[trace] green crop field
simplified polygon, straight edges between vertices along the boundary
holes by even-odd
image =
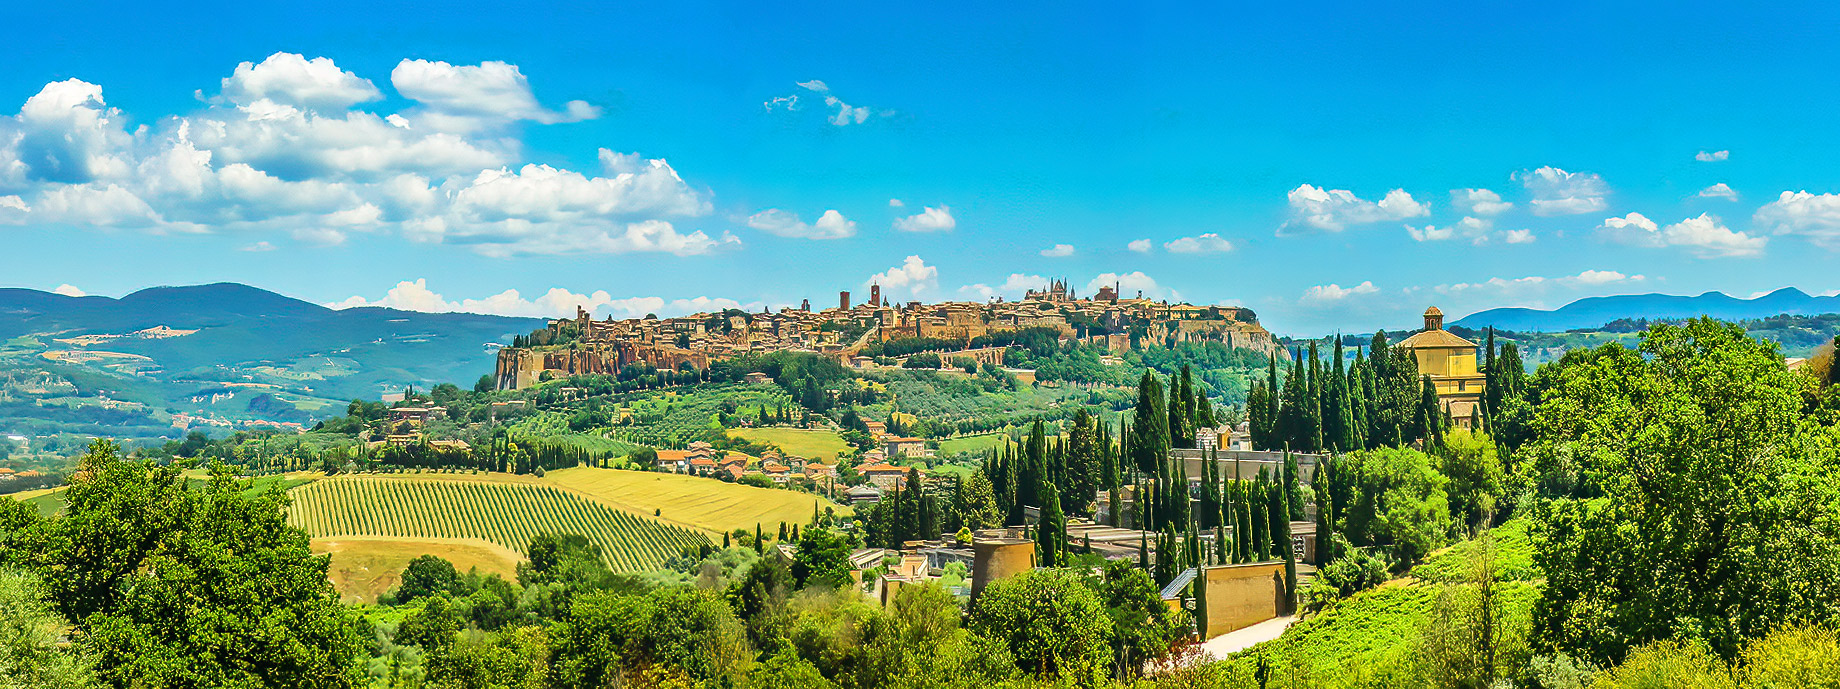
[[[541,533],[571,533],[583,535],[599,545],[609,566],[618,571],[652,570],[687,547],[711,543],[703,534],[622,510],[572,492],[539,483],[367,477],[325,479],[290,491],[293,501],[288,520],[316,537],[375,536],[409,539],[479,539],[523,553],[532,537]]]
[[[833,460],[841,454],[847,454],[852,448],[836,432],[827,430],[812,430],[778,427],[742,428],[729,431],[729,435],[755,442],[763,442],[777,446],[785,453],[811,459]]]

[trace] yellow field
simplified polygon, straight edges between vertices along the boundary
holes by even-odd
[[[738,529],[752,530],[757,524],[772,531],[781,522],[805,524],[810,522],[815,504],[820,511],[830,505],[840,514],[850,514],[849,510],[814,495],[795,491],[759,488],[723,482],[715,479],[677,474],[579,467],[550,472],[542,480],[645,515],[660,511],[659,519],[717,534]]]
[[[463,574],[475,567],[482,573],[496,573],[507,580],[515,581],[515,564],[523,558],[515,551],[478,539],[445,539],[409,540],[374,537],[343,537],[313,540],[312,548],[315,553],[332,555],[328,576],[346,603],[374,603],[380,594],[399,583],[403,570],[411,560],[422,555],[435,555],[450,561]]]
[[[811,459],[823,459],[828,464],[841,454],[847,454],[852,447],[836,433],[828,430],[813,430],[777,427],[760,428],[741,428],[730,430],[729,434],[749,441],[770,443],[779,447],[784,453]]]

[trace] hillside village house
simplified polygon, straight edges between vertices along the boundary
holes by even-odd
[[[894,489],[900,489],[906,486],[910,468],[882,463],[862,466],[856,470],[872,484],[884,491]]]
[[[677,473],[688,473],[690,465],[689,451],[681,450],[656,450],[658,467]]]
[[[1471,428],[1479,411],[1485,380],[1477,365],[1477,345],[1444,329],[1442,311],[1432,305],[1424,314],[1424,329],[1400,342],[1397,346],[1410,350],[1414,354],[1420,374],[1429,377],[1438,394],[1439,402],[1459,427]]]
[[[757,372],[750,372],[744,376],[744,382],[754,384],[763,384],[772,382],[772,378],[765,373]]]
[[[879,421],[865,421],[864,425],[870,435],[872,440],[880,441],[886,434],[886,423]]]
[[[907,457],[918,458],[930,456],[925,444],[925,439],[906,437],[890,437],[885,439],[883,444],[888,457]]]
[[[438,406],[424,407],[413,406],[409,407],[397,407],[389,410],[392,425],[406,423],[418,428],[425,426],[427,422],[440,419],[444,416],[445,408]]]

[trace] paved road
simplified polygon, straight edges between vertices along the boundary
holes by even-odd
[[[1226,658],[1229,654],[1245,649],[1262,642],[1278,638],[1290,624],[1296,621],[1297,617],[1279,617],[1218,636],[1203,643],[1203,649],[1215,658]]]

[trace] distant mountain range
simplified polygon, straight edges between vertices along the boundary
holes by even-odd
[[[22,415],[95,419],[106,415],[90,408],[99,407],[118,417],[148,415],[131,421],[137,425],[171,424],[171,414],[199,415],[229,421],[256,419],[307,421],[343,412],[342,400],[375,398],[386,389],[450,382],[466,386],[493,369],[495,347],[544,324],[544,320],[461,313],[424,313],[381,308],[333,309],[245,285],[224,283],[194,286],[148,288],[118,299],[96,296],[74,297],[27,289],[0,289],[0,428]]]
[[[1597,327],[1622,318],[1668,319],[1689,318],[1705,315],[1724,320],[1740,320],[1784,314],[1809,315],[1840,312],[1840,296],[1813,297],[1795,288],[1784,288],[1768,294],[1749,299],[1741,299],[1716,291],[1694,296],[1654,294],[1608,296],[1581,299],[1554,310],[1542,310],[1523,308],[1500,308],[1481,311],[1454,321],[1449,325],[1478,329],[1489,327],[1524,332],[1558,332],[1575,329]]]

